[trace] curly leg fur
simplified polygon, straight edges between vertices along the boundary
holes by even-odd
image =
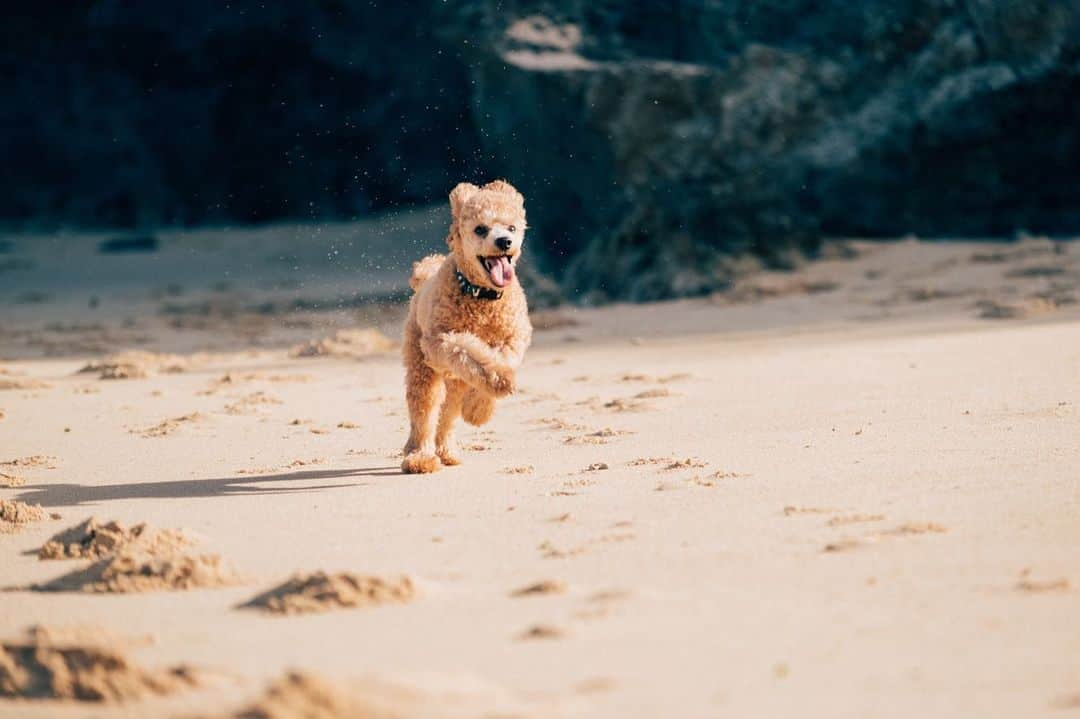
[[[403,471],[407,473],[427,473],[435,471],[442,465],[436,453],[435,437],[438,417],[438,409],[444,398],[446,389],[442,377],[425,363],[419,344],[419,329],[412,323],[406,330],[406,341],[403,349],[406,371],[406,396],[410,418],[410,435],[404,449]]]
[[[465,332],[446,332],[433,337],[424,336],[420,340],[422,350],[432,365],[453,375],[473,388],[487,392],[497,397],[503,397],[513,393],[515,384],[514,370],[503,363],[499,355],[475,335]]]
[[[495,406],[495,400],[490,394],[476,390],[469,390],[464,396],[462,404],[462,416],[467,423],[476,426],[486,424],[494,414]]]
[[[469,387],[458,380],[448,380],[446,384],[446,395],[440,411],[435,438],[436,453],[443,465],[450,466],[460,464],[456,443],[453,436],[453,424],[461,413],[463,400]]]

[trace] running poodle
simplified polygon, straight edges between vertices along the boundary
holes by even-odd
[[[514,269],[521,253],[526,223],[523,197],[511,184],[498,179],[481,187],[460,182],[449,195],[452,217],[448,238],[450,255],[431,255],[414,264],[410,284],[414,291],[404,332],[403,355],[406,372],[406,392],[411,428],[401,469],[407,473],[426,473],[461,462],[453,438],[453,424],[459,415],[472,425],[484,425],[493,415],[496,399],[511,394],[515,388],[515,373],[533,336],[525,296]]]

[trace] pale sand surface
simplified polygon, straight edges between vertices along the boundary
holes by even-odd
[[[362,359],[292,358],[270,329],[253,343],[241,316],[201,329],[172,327],[155,312],[130,310],[150,339],[137,346],[107,336],[125,329],[108,315],[93,333],[113,351],[129,348],[176,349],[213,333],[222,344],[180,373],[110,381],[75,372],[97,353],[31,356],[48,331],[31,306],[19,305],[4,323],[3,370],[50,386],[0,392],[0,461],[43,454],[47,464],[0,466],[26,484],[0,490],[0,498],[36,503],[62,516],[0,535],[0,586],[44,583],[83,565],[38,559],[35,552],[49,537],[90,517],[183,530],[236,569],[243,583],[223,588],[136,594],[0,593],[0,638],[18,637],[31,625],[91,627],[150,640],[128,654],[143,667],[195,666],[211,676],[203,689],[137,702],[101,705],[0,699],[0,717],[173,716],[234,708],[291,667],[347,684],[355,679],[399,683],[431,697],[450,687],[470,697],[457,716],[632,716],[999,717],[1064,716],[1080,702],[1080,311],[1069,299],[1080,275],[1080,248],[1032,241],[1020,245],[900,243],[860,247],[858,259],[819,262],[795,273],[759,276],[731,298],[559,312],[574,324],[541,331],[519,375],[521,391],[501,404],[491,425],[462,429],[466,463],[430,476],[402,476],[397,469],[406,426],[399,362],[393,352]],[[406,601],[284,617],[238,606],[294,575],[322,571],[411,578],[416,594]],[[371,319],[358,310],[331,320],[319,314],[291,329],[308,339]],[[1024,305],[1023,317],[984,319],[986,301]],[[517,598],[513,592],[545,580],[556,588]],[[401,314],[390,307],[377,323],[391,334]],[[197,413],[156,437],[143,430]],[[780,297],[753,300],[762,288]]]

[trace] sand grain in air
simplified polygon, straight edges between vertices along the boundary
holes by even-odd
[[[339,330],[329,337],[294,346],[290,351],[290,356],[295,358],[328,357],[358,358],[387,352],[394,349],[395,343],[378,330],[373,328],[347,329]]]
[[[145,378],[157,373],[177,373],[186,371],[190,365],[190,360],[174,355],[140,351],[130,351],[108,356],[89,363],[79,370],[80,373],[97,373],[100,379],[136,379]]]

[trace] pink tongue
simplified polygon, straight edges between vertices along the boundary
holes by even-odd
[[[489,271],[492,282],[498,287],[503,287],[513,279],[514,275],[514,270],[507,257],[502,256],[489,260],[490,264]]]

